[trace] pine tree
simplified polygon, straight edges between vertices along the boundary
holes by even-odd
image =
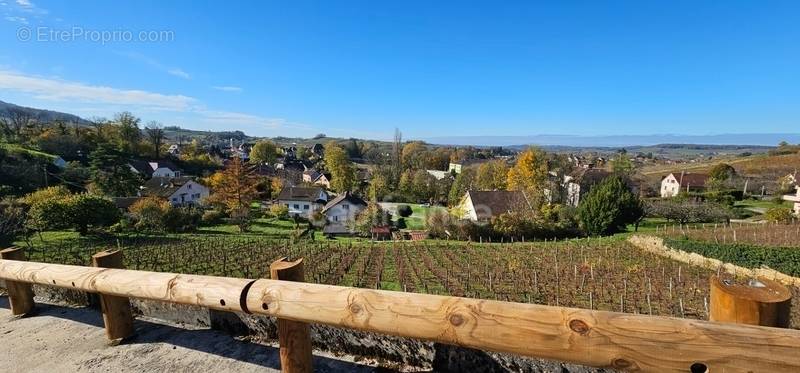
[[[615,175],[605,179],[588,193],[578,208],[578,215],[585,230],[591,235],[605,235],[624,231],[627,225],[637,222],[644,212],[641,201],[629,190],[622,177]]]

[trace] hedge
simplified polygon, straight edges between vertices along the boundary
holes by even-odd
[[[680,239],[665,239],[665,243],[671,248],[699,254],[706,257],[713,258],[748,268],[757,268],[765,266],[791,276],[800,276],[800,248],[792,247],[766,247],[742,243],[730,244],[720,244],[709,242],[695,241],[684,238]]]

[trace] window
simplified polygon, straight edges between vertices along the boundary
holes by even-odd
[[[338,222],[339,218],[338,220],[339,217],[337,216],[332,217],[334,218],[334,221]]]
[[[342,207],[345,210],[349,210],[349,207],[351,207],[347,204],[343,204]]]
[[[304,211],[305,210],[309,210],[309,204],[308,206],[307,204],[303,206]]]
[[[192,187],[192,185],[191,184],[187,184],[187,189],[191,189]]]
[[[295,204],[293,205],[294,209],[299,210],[300,207],[299,204]]]

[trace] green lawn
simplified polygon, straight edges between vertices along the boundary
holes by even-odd
[[[290,219],[264,218],[259,218],[252,221],[250,229],[246,234],[252,234],[273,236],[277,238],[287,238],[295,229],[295,223]],[[198,230],[199,233],[229,234],[240,234],[238,226],[231,224],[219,224],[214,226],[200,227]],[[301,229],[305,229],[305,224],[301,222]]]
[[[776,201],[770,198],[770,199],[759,200],[747,199],[741,201],[737,201],[735,204],[736,207],[751,208],[764,209],[768,209],[776,207],[792,207],[788,201],[780,201],[780,203],[776,203]]]
[[[397,206],[403,205],[407,205],[411,206],[411,216],[406,218],[406,229],[417,230],[424,230],[426,222],[430,213],[437,210],[446,211],[447,207],[437,206],[429,206],[413,203],[386,203],[384,208],[388,210],[392,215],[395,221],[400,217],[397,213]]]

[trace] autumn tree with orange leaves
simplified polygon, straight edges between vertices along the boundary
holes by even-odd
[[[213,193],[210,197],[209,202],[222,206],[228,214],[233,222],[239,227],[241,233],[249,229],[251,219],[250,212],[250,206],[252,202],[258,194],[257,187],[258,178],[252,173],[238,157],[234,157],[224,170],[213,175],[209,179],[213,180],[215,185],[212,185]]]

